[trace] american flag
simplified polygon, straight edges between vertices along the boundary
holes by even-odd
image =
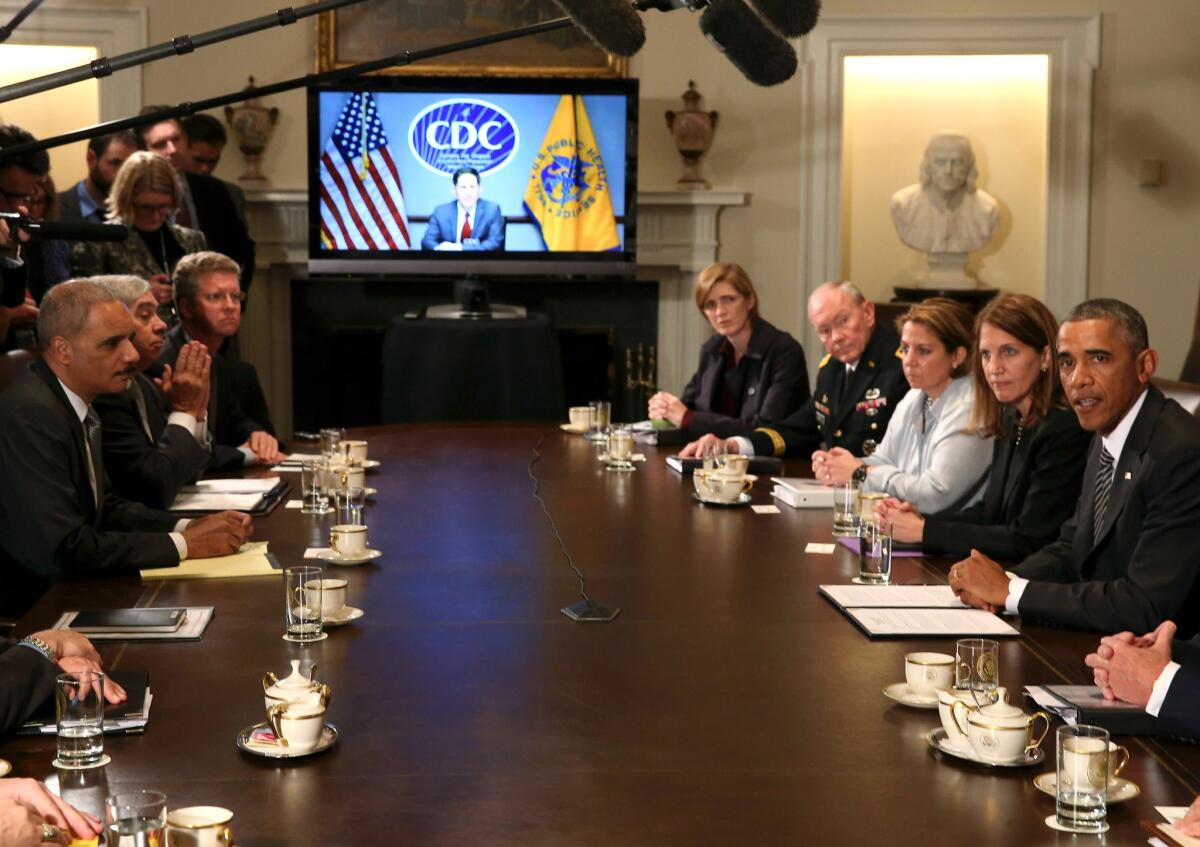
[[[344,109],[322,154],[320,171],[321,183],[321,239],[326,248],[345,250],[354,249],[385,250],[412,249],[401,180],[389,148],[389,144],[373,98],[370,93],[354,93]]]

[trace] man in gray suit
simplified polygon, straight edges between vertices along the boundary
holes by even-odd
[[[116,133],[98,136],[89,141],[86,154],[88,171],[87,176],[73,186],[58,193],[57,197],[60,220],[68,221],[83,221],[93,223],[104,223],[107,217],[106,200],[117,172],[132,153],[143,148],[137,135],[131,130],[124,130]]]

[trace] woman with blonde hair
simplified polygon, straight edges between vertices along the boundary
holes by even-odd
[[[183,202],[183,188],[179,176],[167,160],[155,153],[140,151],[131,155],[118,170],[108,197],[108,221],[129,226],[130,234],[126,240],[111,242],[80,242],[72,251],[72,266],[76,277],[87,277],[101,275],[134,275],[150,281],[162,315],[166,310],[173,319],[171,275],[176,264],[185,255],[206,249],[205,237],[200,231],[175,225],[170,221]]]
[[[909,308],[897,322],[901,335],[900,355],[910,390],[898,404],[876,452],[861,460],[840,446],[813,454],[813,470],[816,478],[830,485],[858,481],[863,491],[884,493],[911,503],[922,511],[933,512],[970,504],[980,497],[991,460],[991,436],[968,431],[975,405],[969,360],[972,343],[971,316],[963,305],[944,298],[931,298]]]
[[[994,438],[991,475],[983,499],[967,509],[925,516],[911,503],[888,499],[877,509],[881,519],[892,527],[893,539],[920,544],[925,552],[966,557],[974,548],[994,559],[1018,562],[1056,538],[1063,523],[1072,515],[1079,494],[1091,436],[1081,428],[1058,379],[1056,363],[1057,320],[1043,303],[1027,295],[1012,294],[995,297],[980,313],[975,324],[976,350],[973,366],[975,401],[970,430]]]
[[[746,434],[766,422],[785,418],[809,398],[808,376],[802,347],[791,335],[776,328],[759,316],[757,295],[747,272],[736,263],[713,263],[698,274],[694,287],[695,303],[716,334],[701,347],[699,367],[680,397],[661,390],[648,401],[649,418],[666,420],[683,431],[689,441],[709,433],[724,437]]]

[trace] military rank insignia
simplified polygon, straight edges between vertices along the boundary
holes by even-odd
[[[871,388],[866,393],[863,400],[856,404],[855,410],[859,412],[864,412],[869,417],[875,417],[878,413],[879,409],[886,407],[887,403],[887,396],[881,396],[879,388]]]
[[[814,406],[816,413],[817,422],[819,427],[824,427],[827,418],[831,413],[830,407],[824,404],[828,402],[828,395],[823,395],[822,400],[825,402],[817,401],[814,397]]]

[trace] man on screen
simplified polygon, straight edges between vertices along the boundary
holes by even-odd
[[[498,203],[482,199],[479,174],[474,168],[464,167],[455,171],[452,178],[453,190],[456,200],[437,206],[430,217],[425,235],[422,240],[422,249],[444,251],[504,251],[506,221]]]

